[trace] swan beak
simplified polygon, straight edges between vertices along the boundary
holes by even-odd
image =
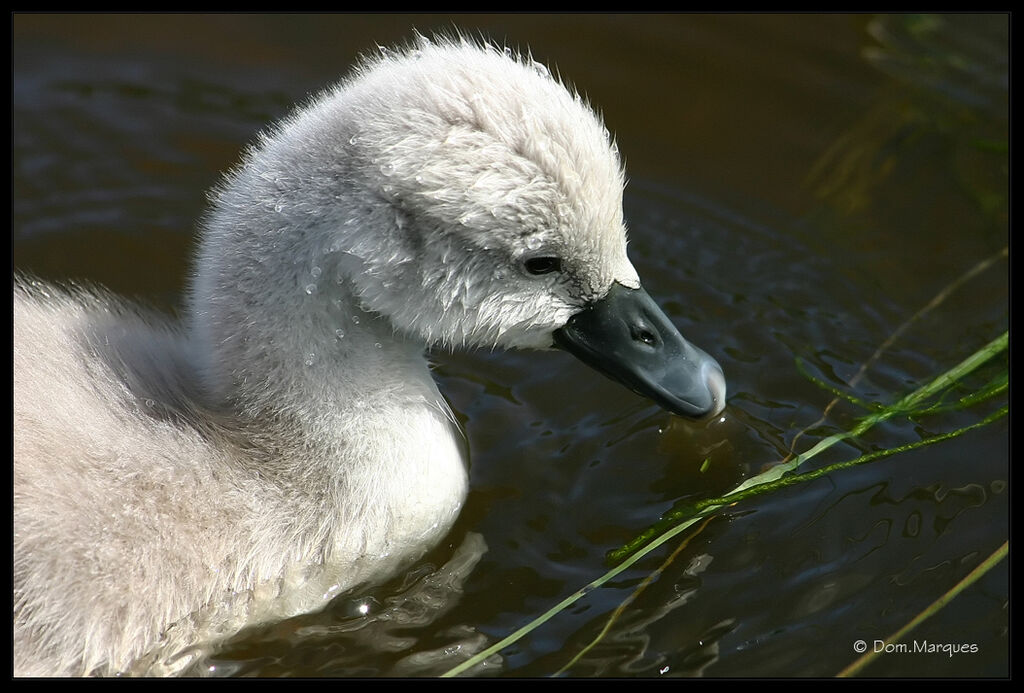
[[[556,345],[574,355],[583,362],[671,412],[692,418],[712,416],[721,412],[725,405],[726,386],[722,369],[711,356],[687,342],[669,319],[643,288],[631,289],[614,282],[607,295],[571,317],[564,326],[553,332]]]

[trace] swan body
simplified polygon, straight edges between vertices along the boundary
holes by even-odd
[[[724,407],[724,380],[714,360],[685,342],[644,292],[626,253],[621,166],[609,135],[591,108],[531,60],[461,39],[419,40],[411,47],[363,63],[349,78],[302,107],[257,142],[211,196],[183,321],[176,324],[96,289],[62,288],[19,277],[14,292],[14,662],[17,675],[176,674],[243,627],[318,609],[347,588],[387,577],[422,556],[450,530],[468,490],[462,437],[427,368],[426,347],[563,348],[676,412],[699,417]]]

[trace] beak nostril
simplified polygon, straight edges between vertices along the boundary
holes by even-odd
[[[632,335],[634,340],[642,342],[650,346],[656,345],[657,341],[656,335],[651,331],[644,328],[635,328]]]

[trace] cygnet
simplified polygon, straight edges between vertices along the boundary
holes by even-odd
[[[622,208],[624,178],[616,147],[604,125],[587,104],[527,56],[464,38],[419,39],[364,61],[344,81],[308,102],[260,137],[212,194],[180,323],[91,288],[64,288],[20,276],[14,286],[14,662],[16,675],[178,674],[244,627],[320,609],[340,592],[394,575],[438,543],[453,524],[468,490],[462,435],[429,373],[425,350],[431,347],[561,348],[670,411],[692,417],[715,415],[725,406],[725,381],[716,360],[688,343],[644,290],[627,254]]]

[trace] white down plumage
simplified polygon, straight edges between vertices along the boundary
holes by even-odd
[[[16,674],[174,673],[242,627],[320,608],[341,591],[391,574],[415,560],[446,535],[468,491],[461,437],[427,369],[426,346],[563,347],[671,409],[696,416],[724,407],[724,381],[714,360],[668,333],[651,301],[624,327],[638,350],[674,345],[661,359],[685,364],[682,380],[697,393],[668,401],[643,375],[624,374],[603,362],[583,320],[610,295],[645,296],[627,255],[621,203],[623,178],[615,146],[594,111],[531,60],[463,40],[418,41],[410,48],[367,61],[342,83],[316,98],[264,135],[215,191],[203,227],[185,318],[180,326],[96,290],[66,290],[21,277],[14,293],[14,650]]]

